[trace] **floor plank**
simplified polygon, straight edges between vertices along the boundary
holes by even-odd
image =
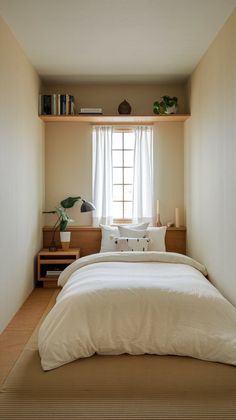
[[[0,336],[0,384],[2,384],[17,360],[24,347],[38,323],[56,289],[35,288],[30,295]]]

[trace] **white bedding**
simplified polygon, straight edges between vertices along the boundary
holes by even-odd
[[[79,259],[65,270],[60,277],[59,284],[66,284],[58,296],[56,304],[43,322],[39,332],[39,350],[43,370],[50,370],[77,359],[90,356],[96,353],[113,355],[127,353],[136,355],[145,353],[156,354],[185,355],[205,360],[221,362],[236,365],[236,310],[204,276],[206,272],[204,267],[190,258],[179,254],[151,252],[135,252],[131,253],[115,253],[97,254]]]

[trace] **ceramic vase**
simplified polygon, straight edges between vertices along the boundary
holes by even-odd
[[[131,107],[129,103],[125,100],[118,106],[118,110],[119,114],[130,114],[131,112]]]

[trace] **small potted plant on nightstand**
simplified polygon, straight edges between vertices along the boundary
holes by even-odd
[[[55,210],[42,212],[48,214],[57,214],[58,218],[54,226],[53,225],[53,230],[51,242],[49,246],[49,251],[56,251],[57,247],[55,243],[55,233],[58,229],[60,232],[60,238],[63,251],[64,250],[68,250],[70,245],[71,232],[66,231],[67,225],[73,221],[68,215],[66,210],[73,207],[76,202],[82,200],[82,204],[80,210],[82,212],[86,212],[96,210],[93,204],[82,199],[79,195],[78,197],[69,197],[65,199],[60,202],[60,206],[56,207]]]

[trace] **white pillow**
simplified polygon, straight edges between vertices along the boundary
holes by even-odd
[[[116,237],[120,236],[119,229],[118,231],[118,226],[102,225],[100,225],[102,234],[101,245],[100,253],[101,252],[115,252],[116,250],[116,246],[112,240],[111,241],[111,236]],[[141,224],[127,225],[125,226],[129,228],[130,229],[142,230],[147,228],[149,223],[139,223]]]
[[[111,236],[116,237],[120,236],[119,235],[119,231],[117,226],[101,225],[100,224],[102,236],[100,252],[115,252],[116,250],[116,245],[112,239],[111,241]]]
[[[120,226],[118,226],[120,237],[133,238],[143,238],[147,237],[147,229],[134,229],[126,227]]]
[[[149,224],[149,222],[143,222],[145,223],[134,224],[124,225],[120,225],[120,227],[123,227],[131,229],[142,230],[147,229],[147,228]]]
[[[128,251],[140,251],[144,252],[148,250],[148,247],[151,240],[148,238],[133,238],[117,237],[119,238],[114,238],[113,240],[116,246],[116,250],[121,252]]]
[[[165,240],[166,231],[167,227],[165,226],[161,226],[163,227],[148,227],[147,232],[147,237],[151,239],[151,241],[149,245],[149,251],[157,251],[161,252],[166,251]]]

